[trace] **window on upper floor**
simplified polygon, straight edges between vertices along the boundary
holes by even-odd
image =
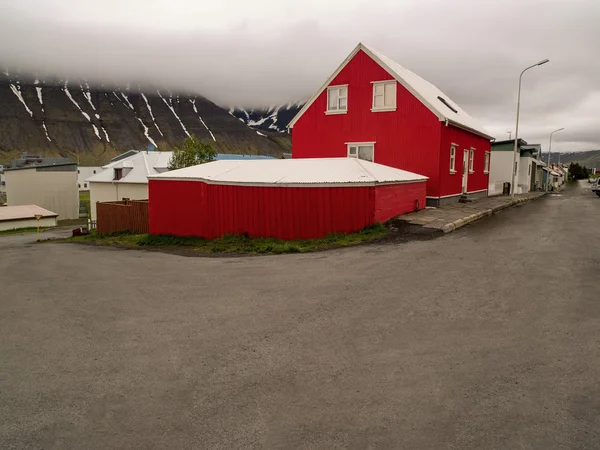
[[[396,88],[397,82],[395,80],[391,81],[373,82],[373,92],[372,111],[392,111],[396,110]]]
[[[450,151],[450,163],[449,165],[450,169],[450,173],[456,173],[455,167],[456,155],[456,151],[457,145],[455,144],[451,144]]]
[[[115,168],[114,171],[114,176],[113,180],[120,180],[123,176],[123,169],[121,168]]]
[[[474,161],[475,149],[471,148],[469,154],[469,171],[470,173],[474,173]]]
[[[348,157],[362,159],[367,161],[374,162],[374,143],[348,143]]]
[[[348,109],[348,85],[341,85],[339,86],[334,86],[328,87],[327,92],[327,107],[326,114],[334,114],[347,113]]]
[[[490,159],[491,155],[490,152],[485,152],[484,169],[484,173],[489,173],[490,169]]]

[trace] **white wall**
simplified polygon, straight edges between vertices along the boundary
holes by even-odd
[[[497,150],[491,152],[489,183],[499,183],[510,182],[512,181],[513,151],[503,151]],[[519,161],[516,162],[519,166]]]
[[[522,193],[530,192],[531,180],[531,171],[533,171],[533,158],[529,157],[521,157],[520,159],[518,173],[518,181],[517,185],[522,188]]]
[[[5,171],[7,199],[7,206],[24,205],[36,205],[58,214],[58,220],[79,219],[79,201],[77,185],[77,170],[65,171],[59,171],[60,167],[49,167],[48,169],[31,167],[32,168]]]
[[[0,221],[0,231],[11,230],[25,228],[37,228],[39,222],[34,218],[27,219],[4,221]],[[57,221],[56,217],[48,217],[40,219],[39,224],[41,228],[53,227],[57,226]]]
[[[124,198],[128,198],[132,200],[148,200],[148,184],[121,183],[117,182],[113,183],[107,183],[93,182],[89,184],[90,190],[90,199],[91,219],[96,221],[96,202],[120,201]]]
[[[78,169],[78,175],[77,180],[79,191],[84,191],[89,190],[89,186],[86,179],[102,171],[102,167],[98,166],[79,166]]]

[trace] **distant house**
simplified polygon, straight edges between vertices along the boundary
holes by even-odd
[[[503,183],[511,183],[513,170],[515,174],[515,194],[526,193],[535,190],[539,190],[543,188],[542,177],[543,177],[542,168],[547,165],[539,159],[541,154],[541,145],[537,144],[530,145],[524,139],[519,139],[517,143],[517,149],[519,157],[514,160],[514,149],[515,139],[493,142],[491,148],[490,176],[489,179],[490,184],[489,189],[490,195],[501,194]]]
[[[401,65],[364,44],[360,43],[316,92],[288,125],[292,130],[292,158],[322,158],[345,157],[361,159],[427,176],[427,203],[433,205],[456,201],[464,194],[475,196],[487,196],[491,136],[479,123],[438,88]]]
[[[8,206],[0,208],[0,231],[12,230],[37,227],[38,225],[42,228],[53,227],[57,226],[57,220],[58,214],[35,205],[20,205],[18,206]],[[37,214],[40,218],[39,223],[36,217]]]
[[[96,174],[101,172],[104,169],[100,166],[79,166],[77,172],[78,173],[77,182],[79,191],[88,191],[89,189],[87,179]]]
[[[15,168],[9,168],[5,169],[6,190],[8,206],[26,205],[36,205],[59,214],[60,220],[75,219],[79,218],[79,201],[77,185],[77,165],[73,163],[58,163],[49,165],[31,165]]]
[[[90,192],[91,219],[96,221],[96,202],[120,201],[125,199],[134,200],[148,200],[148,177],[166,172],[173,152],[150,151],[152,152],[131,150],[114,158],[108,165],[102,167],[102,171],[86,179]],[[267,156],[253,155],[218,154],[216,160],[265,159],[275,159]]]

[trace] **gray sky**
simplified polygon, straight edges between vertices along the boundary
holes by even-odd
[[[85,0],[0,0],[0,64],[26,71],[36,70],[109,83],[151,83],[195,91],[222,105],[267,105],[308,98],[361,40],[435,84],[483,124],[497,139],[508,139],[508,129],[514,133],[518,76],[522,69],[546,57],[552,62],[528,71],[523,78],[520,136],[532,143],[541,143],[546,151],[550,131],[565,126],[564,131],[554,135],[553,150],[600,149],[600,58],[596,57],[600,40],[600,0],[302,0],[217,0],[104,0],[100,3]]]

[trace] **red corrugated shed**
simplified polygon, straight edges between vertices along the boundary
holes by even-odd
[[[490,138],[475,120],[467,114],[436,87],[384,56],[360,43],[356,48],[291,122],[292,132],[292,158],[348,157],[348,143],[374,143],[374,162],[426,175],[429,179],[427,183],[427,197],[437,200],[450,196],[459,196],[462,192],[462,151],[474,149],[475,171],[468,174],[467,191],[471,193],[487,189],[489,175],[483,171],[485,152],[490,152]],[[396,104],[392,111],[373,111],[374,82],[395,81],[396,89]],[[328,97],[327,86],[347,86],[346,112],[330,113],[327,106]],[[456,175],[450,172],[450,143],[457,144]]]
[[[290,240],[322,237],[332,233],[346,233],[358,231],[377,222],[383,222],[397,215],[423,208],[425,204],[425,177],[359,160],[345,158],[341,159],[295,160],[251,161],[220,161],[167,173],[151,178],[149,182],[150,208],[150,233],[213,238],[229,234],[245,234],[252,237],[273,237]]]

